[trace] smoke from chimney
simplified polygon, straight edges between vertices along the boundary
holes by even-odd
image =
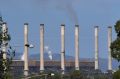
[[[49,46],[45,46],[44,48],[45,50],[48,54],[49,59],[52,60],[53,58],[52,53],[53,52],[49,50]]]
[[[69,15],[70,20],[76,24],[78,24],[78,17],[73,5],[74,2],[75,4],[79,2],[81,0],[36,0],[36,4],[38,4],[38,6],[44,10],[48,10],[52,8],[49,7],[53,6],[52,9],[54,9],[65,12],[66,14],[67,12],[68,17]]]
[[[21,60],[24,61],[24,52],[22,56],[21,55]]]

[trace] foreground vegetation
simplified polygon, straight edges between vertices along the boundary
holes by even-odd
[[[91,75],[87,74],[84,74],[79,71],[74,71],[67,73],[63,75],[59,73],[55,72],[51,72],[50,71],[46,72],[37,74],[31,75],[28,77],[26,78],[31,79],[112,79],[112,75],[108,74],[99,73],[95,73]],[[25,79],[25,77],[22,78]],[[21,79],[21,78],[20,77],[20,79]]]
[[[12,74],[10,72],[10,66],[12,62],[13,57],[15,56],[15,52],[9,44],[10,39],[11,40],[10,36],[8,32],[7,24],[3,22],[1,15],[0,17],[0,79],[12,79]]]

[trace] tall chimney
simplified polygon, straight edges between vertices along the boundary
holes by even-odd
[[[108,29],[108,70],[111,71],[112,69],[112,61],[111,52],[110,45],[111,47],[112,37],[112,27],[109,26]]]
[[[61,66],[62,74],[64,74],[65,68],[65,25],[63,23],[61,26]]]
[[[40,24],[40,70],[41,72],[44,71],[44,24]]]
[[[4,39],[2,43],[3,44],[2,49],[3,53],[4,51],[3,55],[3,59],[7,59],[6,50],[7,49],[6,46],[6,41]],[[7,29],[7,24],[5,23],[3,23],[2,27],[2,31],[3,31]],[[3,32],[2,37],[6,37],[4,33]]]
[[[75,70],[79,70],[79,25],[75,25]]]
[[[2,46],[3,58],[5,61],[7,58],[7,51],[6,53],[7,46],[6,45],[7,41],[3,39],[2,42]],[[7,33],[7,24],[5,23],[2,24],[1,22],[2,26],[2,36],[3,38],[6,37]],[[3,63],[4,69],[5,69],[6,69],[6,65],[7,64]],[[6,70],[4,70],[3,74],[4,73],[5,75],[6,71]],[[7,62],[7,61],[6,60],[6,62]]]
[[[29,72],[28,63],[28,47],[26,46],[28,43],[28,23],[24,23],[24,75],[27,76],[28,76],[28,70]]]
[[[98,33],[99,27],[97,26],[93,27],[95,28],[95,70],[98,70],[99,69],[99,65],[98,56],[99,58],[98,51]]]

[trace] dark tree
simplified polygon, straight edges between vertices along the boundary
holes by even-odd
[[[118,20],[114,26],[116,33],[117,33],[116,38],[111,44],[111,53],[112,57],[118,61],[119,63],[120,61],[120,19],[119,22]],[[120,66],[119,67],[120,69]]]
[[[8,29],[6,25],[7,24],[3,22],[1,15],[0,18],[0,79],[11,79],[10,76],[10,66],[12,62],[12,58],[15,56],[15,52],[9,44],[8,42],[11,40],[9,39],[11,39],[9,34],[8,33]],[[4,27],[3,25],[4,24]]]
[[[87,79],[85,78],[84,77],[80,71],[78,70],[73,71],[71,74],[70,73],[71,79]]]

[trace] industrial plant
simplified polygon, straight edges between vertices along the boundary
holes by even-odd
[[[99,67],[99,48],[98,46],[99,42],[98,37],[99,39],[99,27],[97,26],[94,27],[95,47],[95,59],[92,61],[89,60],[85,61],[78,61],[80,60],[79,53],[80,53],[79,50],[79,25],[75,25],[75,33],[74,31],[75,35],[75,57],[74,61],[72,60],[66,61],[65,58],[66,57],[65,52],[65,29],[68,29],[66,28],[65,28],[65,24],[61,24],[61,34],[60,32],[61,36],[61,51],[59,52],[61,55],[61,61],[49,60],[44,60],[44,49],[45,51],[44,46],[45,48],[44,43],[44,33],[45,27],[44,29],[44,24],[40,24],[40,35],[39,33],[40,37],[40,60],[28,60],[28,49],[30,45],[29,46],[28,39],[28,28],[29,24],[27,23],[25,23],[24,26],[24,56],[23,60],[13,60],[13,62],[11,66],[13,70],[12,69],[12,73],[14,73],[14,75],[21,75],[19,74],[23,75],[23,72],[25,76],[29,76],[30,74],[37,73],[41,72],[48,71],[58,72],[62,74],[65,74],[71,71],[76,70],[80,70],[86,73],[86,74],[90,74],[98,72],[98,73],[102,73],[101,69]],[[109,52],[108,61],[108,72],[111,73],[112,73],[112,59],[111,55],[110,44],[112,40],[112,29],[109,25],[108,30],[108,54]]]
[[[75,25],[74,31],[75,39],[74,43],[75,45],[75,59],[73,60],[65,60],[66,55],[65,42],[65,31],[67,28],[66,29],[65,24],[61,24],[60,28],[61,42],[61,51],[59,52],[61,56],[61,60],[59,61],[52,60],[52,58],[51,56],[51,60],[44,60],[44,51],[45,53],[44,37],[45,37],[44,33],[45,27],[44,29],[44,24],[40,24],[39,34],[40,42],[40,59],[38,60],[28,60],[28,49],[34,47],[33,45],[29,44],[28,35],[29,35],[28,32],[29,31],[28,28],[29,24],[28,23],[24,23],[24,53],[22,59],[23,60],[15,60],[11,61],[13,62],[11,66],[11,71],[14,76],[25,75],[23,76],[27,77],[32,74],[42,73],[43,72],[48,71],[57,72],[63,74],[63,75],[71,71],[78,70],[76,71],[80,70],[86,74],[102,73],[101,69],[99,67],[99,39],[98,41],[99,35],[99,26],[95,26],[94,29],[94,35],[95,47],[94,49],[95,57],[93,61],[88,60],[86,61],[80,61],[80,57],[79,56],[81,52],[79,50],[79,31],[80,29],[79,25]],[[109,26],[108,29],[108,73],[112,73],[112,61],[110,45],[112,41],[112,27]],[[3,24],[2,27],[7,27],[6,24]],[[6,57],[6,54],[3,56]],[[1,20],[0,22],[1,24]]]

